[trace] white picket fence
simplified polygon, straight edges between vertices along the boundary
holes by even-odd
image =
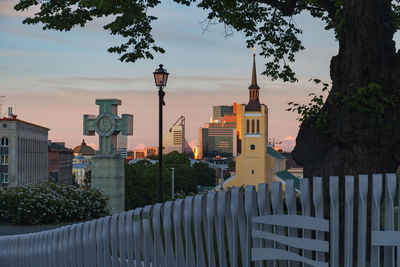
[[[349,176],[345,178],[344,188],[339,188],[339,177],[330,177],[329,197],[330,201],[330,221],[322,220],[325,214],[323,201],[322,179],[317,177],[311,180],[301,179],[299,198],[297,200],[293,182],[287,181],[283,195],[281,183],[273,183],[270,191],[266,184],[260,184],[257,189],[253,186],[248,186],[243,190],[236,187],[229,191],[210,192],[206,195],[198,195],[141,208],[99,219],[42,232],[22,235],[0,237],[0,266],[59,266],[63,267],[74,266],[170,266],[266,266],[275,266],[272,255],[267,255],[268,261],[257,261],[265,255],[259,253],[264,248],[275,252],[279,250],[286,253],[275,253],[280,266],[302,266],[290,259],[312,259],[323,262],[320,266],[339,266],[339,243],[344,243],[344,266],[392,266],[399,265],[400,232],[396,231],[394,223],[395,209],[396,175],[387,173],[384,178],[380,175],[374,175],[370,180],[372,184],[372,192],[368,192],[368,176],[362,175],[356,178]],[[339,190],[345,190],[344,240],[339,240]],[[314,214],[312,219],[319,218],[320,225],[305,225],[306,220],[283,220],[285,213],[288,219]],[[319,252],[314,252],[304,244],[322,244]],[[260,236],[264,235],[271,237],[269,233],[282,235],[284,238],[269,240]],[[371,214],[367,217],[367,198],[371,199]],[[325,237],[322,231],[324,224],[329,236],[329,241],[324,241]],[[371,235],[372,245],[367,252],[367,235]],[[354,193],[356,179],[359,185],[357,202]],[[367,233],[367,220],[371,222],[371,231]],[[353,244],[357,245],[355,258],[353,256]],[[306,239],[313,237],[315,240],[301,242],[301,238]],[[264,220],[269,221],[271,225],[258,224]],[[313,184],[312,197],[309,192],[311,181]],[[358,218],[354,218],[354,209],[357,209]],[[379,246],[385,246],[382,256]],[[354,219],[358,230],[354,233]],[[302,210],[296,209],[299,203]]]

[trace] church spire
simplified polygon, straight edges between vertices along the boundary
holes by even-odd
[[[253,49],[253,62],[252,77],[251,86],[250,84],[249,89],[260,89],[260,88],[257,84],[257,76],[256,72],[255,55],[255,46]]]
[[[253,60],[252,79],[251,84],[249,87],[249,94],[250,92],[249,102],[247,106],[246,105],[246,110],[251,111],[257,111],[261,110],[261,108],[259,100],[259,90],[260,88],[257,83],[256,67],[255,60],[255,48],[253,48]]]

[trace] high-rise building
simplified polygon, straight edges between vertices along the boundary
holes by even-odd
[[[127,154],[128,140],[128,136],[124,135],[122,135],[121,133],[117,135],[117,153],[119,153],[120,154],[122,158],[127,158]]]
[[[1,156],[0,169],[0,179],[2,186],[10,186],[10,187],[43,182],[47,181],[48,169],[48,149],[47,145],[49,129],[32,123],[17,119],[17,115],[14,115],[9,107],[8,117],[0,118],[0,152]]]
[[[204,127],[199,129],[199,159],[208,158],[212,158],[217,156],[226,157],[235,157],[237,154],[236,148],[237,140],[236,128],[212,127]]]
[[[193,153],[185,137],[185,117],[181,116],[173,125],[163,137],[163,153],[166,154],[171,153],[169,152],[175,151],[189,155],[191,157],[193,157]]]
[[[236,111],[237,105],[235,102],[233,106],[222,105],[213,107],[213,117],[211,122],[205,124],[204,127],[199,127],[199,148],[198,157],[199,159],[216,157],[217,156],[233,158],[237,156],[238,148],[237,121],[237,116]]]
[[[233,113],[233,106],[221,105],[219,106],[213,106],[213,121],[222,120],[220,119],[226,115],[232,115]]]

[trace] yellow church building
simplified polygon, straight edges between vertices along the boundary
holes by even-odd
[[[284,186],[286,179],[295,179],[295,184],[298,190],[299,181],[298,178],[286,171],[286,157],[281,154],[268,145],[268,107],[264,104],[260,104],[259,95],[260,88],[257,83],[256,67],[255,60],[255,53],[253,53],[253,64],[251,85],[249,87],[249,100],[248,104],[239,105],[237,112],[237,126],[238,136],[241,141],[241,154],[235,159],[236,167],[236,174],[224,181],[218,188],[236,187],[244,185],[257,185],[260,183],[270,183],[276,181],[282,182]]]

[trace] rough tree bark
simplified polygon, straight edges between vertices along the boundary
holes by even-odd
[[[374,116],[373,112],[367,115],[351,112],[346,105],[333,105],[332,100],[332,93],[350,94],[358,87],[368,85],[371,81],[380,84],[385,95],[399,95],[400,85],[400,51],[396,53],[393,37],[395,30],[392,24],[390,12],[391,12],[390,0],[345,0],[344,5],[344,12],[346,16],[346,23],[344,29],[339,31],[338,37],[339,47],[339,53],[331,59],[330,72],[332,83],[332,89],[326,103],[319,114],[327,113],[328,118],[328,133],[322,133],[313,127],[311,121],[305,121],[301,126],[296,141],[296,146],[293,152],[294,159],[304,167],[304,177],[322,176],[327,177],[333,175],[344,177],[344,175],[382,173],[395,172],[400,160],[400,137],[398,133],[400,122],[400,109],[395,107],[385,113],[383,123],[379,125],[370,124],[370,116]],[[386,124],[390,124],[392,128],[382,127]]]
[[[400,161],[400,108],[397,106],[385,112],[382,124],[371,124],[370,118],[376,115],[373,111],[369,114],[354,113],[345,105],[335,105],[334,93],[351,94],[358,87],[365,86],[372,82],[382,85],[383,94],[390,96],[399,95],[400,89],[400,51],[396,52],[393,37],[395,30],[392,24],[390,13],[391,11],[390,0],[344,0],[344,12],[346,16],[346,24],[343,30],[338,33],[339,53],[331,59],[330,72],[332,83],[331,92],[319,115],[327,114],[328,131],[323,133],[315,128],[312,121],[305,121],[301,126],[296,141],[296,146],[292,154],[294,159],[304,168],[304,177],[323,176],[326,216],[329,217],[329,181],[328,176],[338,176],[342,178],[346,175],[351,175],[395,172]],[[340,232],[343,239],[344,229],[344,180],[340,178]],[[343,265],[343,246],[340,245],[340,261]],[[358,199],[358,190],[355,191],[355,199]],[[357,229],[357,219],[355,219],[355,229]],[[356,179],[356,189],[358,188],[358,180]],[[368,237],[367,243],[369,248],[370,241]],[[388,124],[392,127],[383,127]],[[367,226],[370,230],[370,221]],[[355,250],[353,256],[357,255]]]

